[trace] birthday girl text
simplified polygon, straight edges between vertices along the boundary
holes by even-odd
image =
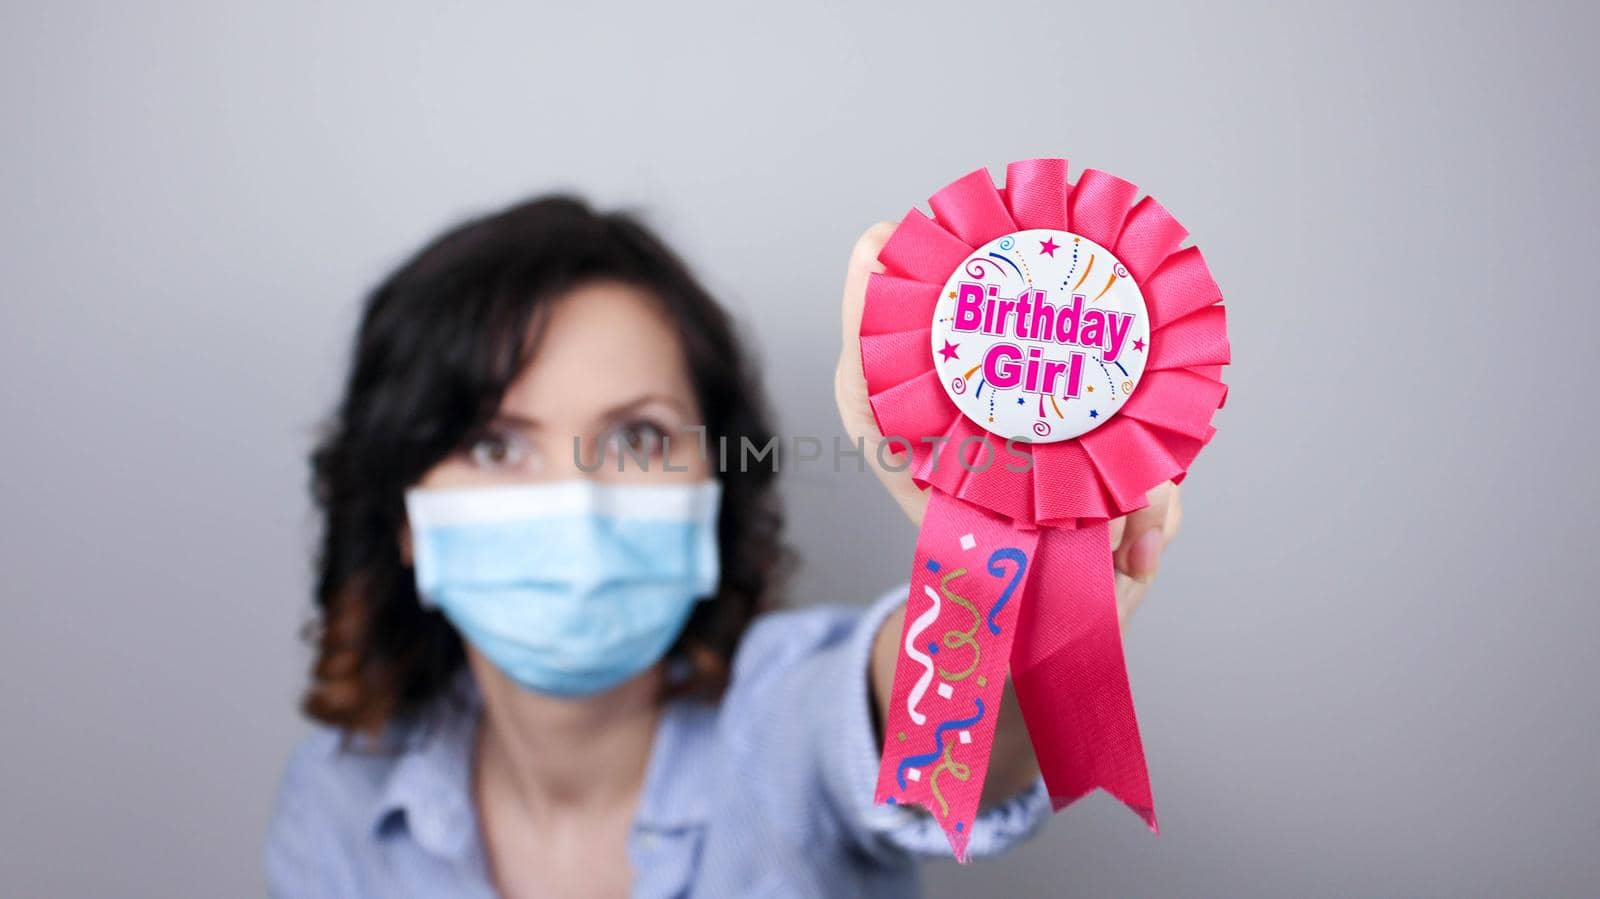
[[[956,332],[973,332],[1034,342],[1052,343],[1074,348],[1065,359],[1045,357],[1045,348],[1036,344],[1027,346],[1002,341],[992,345],[983,358],[984,378],[995,388],[1072,397],[1080,395],[1085,354],[1078,349],[1095,350],[1105,363],[1119,359],[1129,336],[1135,316],[1131,313],[1084,308],[1085,296],[1074,294],[1069,305],[1050,304],[1043,289],[1027,289],[1013,299],[1000,298],[996,286],[963,281],[959,286],[952,327]]]

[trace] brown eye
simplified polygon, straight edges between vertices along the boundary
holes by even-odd
[[[488,431],[471,443],[468,452],[474,465],[487,470],[497,470],[520,467],[525,464],[530,455],[530,449],[524,439],[517,434],[499,431]]]
[[[667,435],[664,429],[652,422],[644,419],[635,419],[618,424],[607,437],[607,451],[614,453],[624,453],[629,456],[638,457],[655,457],[662,453]]]

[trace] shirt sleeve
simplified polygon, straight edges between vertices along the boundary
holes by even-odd
[[[951,851],[944,833],[926,811],[902,806],[877,805],[873,802],[881,753],[871,697],[870,662],[875,635],[887,617],[905,600],[909,584],[890,590],[866,609],[807,610],[768,616],[749,633],[735,665],[734,714],[748,722],[774,720],[774,706],[796,713],[800,733],[790,732],[784,741],[768,740],[767,758],[802,748],[811,758],[791,761],[784,767],[806,771],[809,784],[795,784],[808,796],[825,799],[830,827],[841,831],[840,836],[883,864],[902,864],[915,856],[950,857]],[[1048,795],[1041,779],[1012,799],[983,811],[974,820],[967,848],[970,859],[999,854],[1038,832],[1051,813]]]

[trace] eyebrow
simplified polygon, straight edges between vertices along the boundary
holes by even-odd
[[[643,406],[653,403],[658,403],[666,406],[684,417],[688,417],[688,410],[675,398],[662,394],[645,394],[612,407],[603,412],[600,418],[605,421],[614,421]]]
[[[667,406],[687,418],[689,413],[677,399],[663,394],[645,394],[608,408],[600,414],[599,420],[609,422],[619,419],[643,406],[653,403],[659,403]],[[537,419],[513,413],[500,412],[493,417],[495,422],[509,425],[521,430],[540,430],[544,424]]]

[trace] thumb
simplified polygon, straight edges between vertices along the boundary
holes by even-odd
[[[841,317],[842,332],[841,363],[848,357],[854,359],[859,370],[859,334],[867,284],[871,274],[883,271],[883,266],[876,258],[897,226],[891,222],[880,222],[868,228],[857,240],[850,255],[844,283]]]
[[[841,313],[841,351],[836,371],[835,394],[839,412],[847,432],[852,439],[860,438],[871,443],[879,437],[878,426],[871,408],[860,352],[860,331],[867,287],[871,275],[885,269],[876,259],[897,226],[890,222],[880,222],[867,229],[856,242],[849,260],[844,283]],[[929,496],[914,483],[909,467],[892,469],[872,464],[871,469],[912,521],[919,524],[928,503]]]
[[[892,223],[881,222],[868,228],[856,241],[847,264],[841,308],[841,349],[836,370],[835,393],[838,409],[850,437],[869,437],[876,434],[876,422],[871,414],[861,357],[859,333],[863,314],[867,284],[872,274],[884,270],[877,257],[896,226]]]

